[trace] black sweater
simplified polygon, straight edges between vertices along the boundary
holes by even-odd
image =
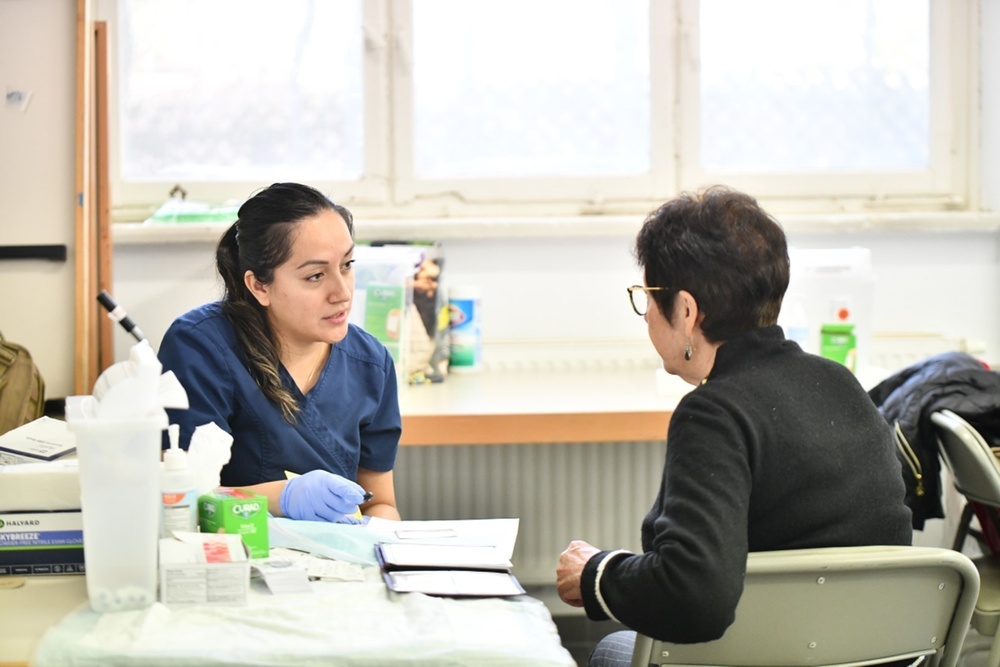
[[[588,618],[606,620],[605,606],[623,624],[653,638],[680,644],[718,639],[732,622],[742,590],[748,552],[836,546],[912,544],[911,513],[904,503],[904,487],[890,429],[857,379],[844,366],[804,352],[775,326],[751,332],[721,345],[708,381],[690,392],[678,403],[669,426],[661,490],[642,526],[643,555],[603,552],[589,559],[580,585]]]

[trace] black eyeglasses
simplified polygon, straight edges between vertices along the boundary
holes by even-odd
[[[647,287],[639,285],[634,285],[627,288],[631,304],[637,315],[645,317],[648,307],[649,292],[658,291],[664,291],[672,289],[671,287]]]

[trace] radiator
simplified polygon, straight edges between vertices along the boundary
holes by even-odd
[[[394,473],[398,504],[404,519],[470,519],[514,517],[521,519],[513,560],[515,573],[523,585],[553,584],[558,556],[572,539],[582,539],[599,546],[639,550],[639,527],[658,490],[666,441],[650,442],[496,445],[482,446],[401,447]]]

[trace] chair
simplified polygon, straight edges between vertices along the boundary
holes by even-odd
[[[971,528],[974,502],[983,505],[988,511],[1000,508],[1000,463],[979,432],[959,416],[948,410],[940,410],[930,415],[937,434],[940,452],[954,479],[955,488],[967,499],[953,544],[953,550],[961,551],[968,536],[979,536]],[[1000,621],[1000,556],[987,555],[972,559],[982,579],[980,591],[971,623],[980,635],[993,638],[987,665],[991,667],[1000,667],[1000,639],[997,632]]]
[[[979,575],[969,558],[953,550],[930,547],[902,546],[861,546],[750,553],[743,592],[734,621],[721,639],[699,644],[672,644],[637,635],[631,666],[663,665],[768,667],[857,666],[929,656],[928,666],[951,667],[957,664],[979,589]]]

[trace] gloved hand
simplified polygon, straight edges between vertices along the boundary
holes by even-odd
[[[286,482],[279,499],[282,513],[287,517],[297,520],[327,521],[337,523],[360,523],[359,519],[350,515],[356,513],[359,505],[364,499],[364,489],[356,483],[336,474],[321,470],[314,470],[299,476],[293,477]]]

